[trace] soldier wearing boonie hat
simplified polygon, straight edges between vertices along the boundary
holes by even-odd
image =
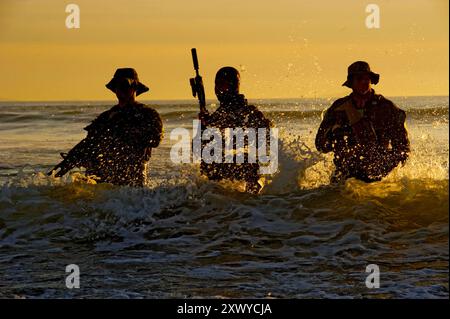
[[[162,137],[162,121],[156,110],[135,100],[136,96],[149,91],[148,87],[140,82],[136,71],[132,68],[121,68],[116,70],[112,79],[105,86],[117,95],[118,104],[100,115],[89,125],[84,129],[88,132],[87,137],[66,154],[61,154],[64,160],[53,169],[60,169],[55,176],[62,176],[75,167],[86,167],[86,175],[94,175],[99,182],[107,182],[117,185],[144,186],[147,181],[147,171],[152,149],[158,146]]]
[[[352,89],[352,93],[346,97],[336,100],[325,113],[316,137],[316,148],[323,153],[334,152],[335,171],[332,177],[332,181],[344,180],[353,177],[366,182],[379,181],[401,163],[404,164],[410,151],[410,146],[407,131],[405,127],[406,114],[391,101],[380,95],[375,93],[371,86],[379,83],[380,75],[372,71],[368,63],[363,61],[358,61],[348,66],[347,79],[342,85]]]

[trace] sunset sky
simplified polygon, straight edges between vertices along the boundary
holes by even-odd
[[[449,84],[448,0],[383,0],[362,1],[352,0],[338,1],[296,0],[139,0],[0,0],[0,62],[2,74],[0,78],[0,100],[110,100],[115,96],[103,86],[109,81],[117,67],[135,67],[141,79],[152,91],[141,96],[143,100],[180,99],[191,99],[191,93],[188,80],[193,74],[190,48],[197,47],[208,98],[213,98],[213,81],[215,73],[221,66],[232,65],[242,71],[242,91],[250,98],[334,97],[347,94],[349,90],[341,86],[345,80],[348,65],[355,60],[367,60],[374,71],[381,74],[380,83],[374,89],[387,96],[448,95]],[[67,29],[65,6],[70,3],[76,3],[81,9],[81,29]],[[381,29],[368,29],[365,24],[366,15],[365,8],[370,2],[380,6]]]

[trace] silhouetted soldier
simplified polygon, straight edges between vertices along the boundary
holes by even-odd
[[[248,128],[256,129],[265,127],[268,135],[271,124],[270,120],[266,119],[262,112],[252,105],[248,105],[247,101],[243,95],[239,93],[240,83],[240,74],[234,67],[224,67],[217,72],[215,80],[215,92],[220,104],[218,108],[213,114],[209,114],[207,111],[200,113],[200,119],[204,127],[211,128],[216,128],[222,131],[227,128],[235,129],[240,127],[244,130]],[[258,182],[260,176],[258,163],[250,163],[248,160],[248,154],[244,153],[245,163],[214,163],[208,164],[204,162],[201,163],[201,171],[211,180],[220,180],[225,179],[246,181],[246,190],[253,193],[258,193],[262,187]],[[226,144],[224,140],[223,146]]]
[[[322,153],[334,152],[334,162],[336,169],[332,182],[352,177],[367,182],[378,181],[390,173],[400,163],[404,164],[410,151],[410,147],[405,122],[406,114],[391,101],[378,94],[371,88],[371,84],[377,84],[379,80],[379,75],[371,71],[368,62],[358,61],[349,66],[347,80],[343,85],[354,90],[349,96],[336,100],[326,112],[316,137],[316,148]]]
[[[84,129],[88,132],[87,137],[66,154],[61,154],[65,159],[52,170],[60,169],[56,176],[62,176],[74,167],[86,167],[86,175],[94,175],[101,181],[119,185],[142,186],[146,184],[147,168],[151,155],[151,149],[158,146],[162,137],[162,122],[158,113],[152,108],[140,103],[136,102],[135,97],[149,90],[146,86],[139,81],[136,71],[130,67],[116,70],[113,79],[105,86],[115,93],[118,99],[118,104],[100,115],[89,125]]]

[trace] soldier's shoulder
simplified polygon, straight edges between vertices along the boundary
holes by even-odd
[[[99,121],[108,119],[113,113],[119,110],[118,105],[116,105],[99,114],[95,120],[93,121],[99,120]]]
[[[141,103],[136,103],[135,107],[143,116],[150,117],[148,116],[155,117],[159,117],[159,113],[156,110],[156,109],[151,106]]]
[[[351,99],[350,95],[343,97],[336,100],[335,100],[327,110],[327,112],[331,112],[342,105],[347,102]]]
[[[88,125],[83,130],[90,131],[94,130],[106,124],[110,118],[112,113],[117,109],[117,105],[101,113]]]
[[[156,112],[156,111],[152,106],[142,103],[137,103],[136,102],[135,107],[138,109],[143,111]]]
[[[250,117],[255,118],[253,119],[264,120],[268,120],[268,119],[264,114],[257,106],[253,105],[248,105],[247,111]]]
[[[374,97],[374,101],[377,106],[383,109],[383,111],[393,114],[396,114],[402,117],[406,116],[406,112],[402,109],[398,107],[396,103],[380,94],[375,94]]]
[[[264,114],[259,110],[257,106],[253,105],[249,104],[251,105],[247,105],[247,112],[254,115],[259,116],[264,116]]]
[[[259,110],[257,106],[253,105],[248,105],[247,111],[248,116],[248,120],[255,125],[257,125],[260,127],[273,127],[274,125],[272,121],[264,115],[264,113],[260,110]]]
[[[375,106],[386,116],[387,116],[392,119],[397,119],[394,121],[397,121],[403,123],[406,119],[406,112],[399,107],[394,102],[380,94],[375,94],[374,103],[375,101]]]

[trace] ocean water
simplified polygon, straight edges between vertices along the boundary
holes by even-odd
[[[191,128],[197,112],[195,101],[148,101],[162,116],[165,128],[165,137],[160,147],[154,150],[150,165],[150,184],[143,189],[94,184],[77,171],[61,179],[45,176],[46,172],[60,160],[59,152],[67,151],[86,135],[83,128],[98,114],[112,106],[114,102],[0,102],[0,298],[228,298],[448,298],[449,242],[448,196],[449,168],[449,97],[410,97],[392,99],[407,112],[407,123],[412,149],[411,157],[404,167],[397,167],[384,181],[367,184],[352,179],[341,185],[328,185],[332,167],[331,156],[319,154],[314,148],[314,139],[323,111],[332,103],[330,99],[264,100],[253,101],[280,128],[279,172],[267,180],[263,193],[257,196],[244,193],[242,184],[227,182],[219,183],[209,182],[200,176],[198,166],[191,164],[173,164],[170,160],[170,131],[177,127]],[[80,289],[68,289],[65,284],[66,268],[71,263],[80,267]],[[380,289],[368,289],[365,284],[368,264],[377,264],[380,270]]]

